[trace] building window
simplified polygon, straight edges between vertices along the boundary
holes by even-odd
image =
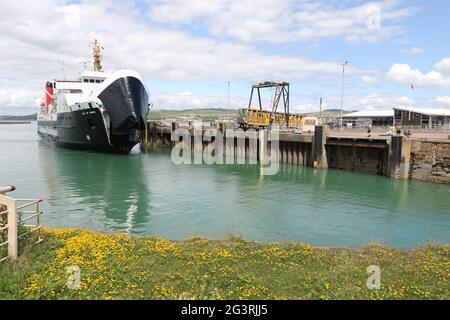
[[[400,110],[395,110],[394,121],[396,123],[401,123],[402,119],[402,111]]]

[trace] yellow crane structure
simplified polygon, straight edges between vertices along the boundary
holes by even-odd
[[[252,86],[252,87],[248,108],[239,109],[237,123],[243,128],[262,128],[272,125],[276,125],[280,127],[286,127],[302,129],[304,120],[304,116],[297,114],[291,114],[289,111],[289,83],[285,82],[280,82],[266,81]],[[272,103],[271,110],[263,110],[261,96],[261,89],[266,89],[270,88],[275,89]],[[256,92],[258,100],[259,108],[252,108],[252,102],[255,92]],[[281,101],[284,108],[284,112],[277,111],[280,103]]]
[[[94,66],[94,71],[96,72],[100,72],[102,71],[101,60],[102,56],[101,54],[101,50],[104,49],[99,43],[96,38],[91,44],[92,48],[93,48]]]

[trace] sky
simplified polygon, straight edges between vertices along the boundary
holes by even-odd
[[[446,0],[389,0],[373,1],[347,0],[208,0],[64,1],[60,0],[20,1],[0,0],[0,114],[29,114],[36,111],[47,80],[79,77],[85,61],[92,67],[90,42],[97,38],[103,47],[103,67],[107,72],[126,68],[140,72],[147,83],[154,109],[228,108],[228,81],[230,85],[230,109],[247,107],[251,84],[265,80],[290,82],[291,110],[295,112],[319,111],[319,99],[323,97],[323,108],[341,109],[342,79],[342,64],[346,61],[344,84],[344,110],[386,110],[396,106],[415,106],[425,108],[450,108],[450,44],[447,33],[450,28],[450,2]],[[269,104],[272,91],[264,92],[265,104]]]

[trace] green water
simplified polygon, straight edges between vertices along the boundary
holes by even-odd
[[[261,177],[257,166],[193,166],[172,164],[169,153],[136,154],[125,156],[91,153],[49,147],[38,140],[36,133],[36,125],[0,125],[0,184],[13,184],[19,189],[12,194],[17,197],[38,197],[43,199],[44,225],[51,227],[81,227],[110,232],[124,232],[136,235],[158,235],[173,239],[182,239],[193,234],[211,238],[221,238],[231,233],[250,239],[266,242],[279,241],[298,241],[320,246],[337,246],[360,247],[372,241],[396,247],[411,247],[428,243],[448,243],[450,238],[450,186],[412,181],[395,181],[382,177],[332,170],[325,171],[293,166],[282,166],[279,175]]]

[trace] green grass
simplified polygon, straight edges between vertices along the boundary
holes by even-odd
[[[125,235],[111,235],[79,230],[46,230],[44,234],[44,242],[31,248],[27,247],[17,263],[8,262],[0,266],[0,299],[225,299],[449,299],[449,282],[450,252],[448,246],[428,246],[412,250],[397,250],[375,245],[359,249],[320,249],[297,243],[264,244],[233,238],[222,240],[209,240],[193,238],[177,242],[152,237],[132,238]],[[379,265],[381,269],[381,290],[367,290],[366,283],[368,276],[366,269],[370,265]],[[67,289],[67,266],[78,265],[81,271],[81,288],[77,290]]]
[[[168,110],[151,110],[148,115],[148,119],[153,120],[162,120],[172,118],[184,117],[197,118],[205,122],[211,122],[219,118],[224,117],[237,117],[237,110],[217,109],[210,108],[212,109],[200,109],[176,110],[172,111]]]

